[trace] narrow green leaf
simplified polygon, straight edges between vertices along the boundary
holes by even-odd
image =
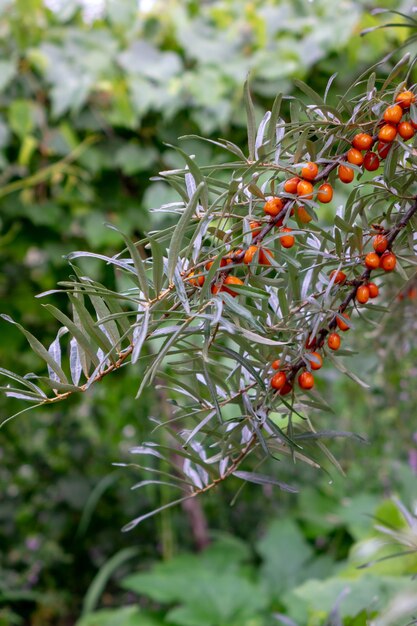
[[[200,183],[185,209],[176,226],[172,236],[168,253],[168,278],[171,285],[178,261],[182,243],[186,228],[189,224],[196,207],[201,190],[204,183]]]
[[[277,125],[280,113],[283,95],[280,92],[276,97],[273,104],[271,112],[271,116],[268,123],[268,129],[266,138],[271,146],[275,146],[276,134],[276,125]]]
[[[287,484],[272,477],[252,472],[244,471],[234,471],[233,475],[243,480],[257,484],[264,485],[271,485],[279,487],[282,490],[291,493],[298,493],[298,489]]]
[[[217,345],[216,348],[233,359],[239,362],[253,377],[258,383],[262,389],[265,389],[265,383],[256,371],[253,366],[249,363],[247,359],[237,352],[230,348],[224,347],[226,346]]]
[[[106,225],[111,229],[119,233],[123,238],[129,251],[131,257],[133,261],[136,272],[138,283],[146,299],[149,300],[149,296],[148,281],[144,265],[144,262],[140,256],[136,246],[125,234],[112,224]]]
[[[253,103],[250,92],[248,79],[244,84],[244,100],[247,118],[247,131],[248,141],[249,159],[253,161],[255,157],[256,126],[255,112]]]

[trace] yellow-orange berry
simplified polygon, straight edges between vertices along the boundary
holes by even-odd
[[[265,204],[263,208],[264,212],[269,215],[273,217],[277,216],[283,208],[284,204],[281,198],[277,197],[276,197],[269,199]]]
[[[299,385],[301,389],[309,390],[313,388],[314,384],[314,376],[309,372],[303,372],[303,373],[299,375],[298,380]]]
[[[252,232],[252,238],[256,237],[261,231],[262,229],[262,223],[257,221],[251,221],[249,225]]]
[[[353,169],[349,167],[344,165],[340,165],[338,169],[338,176],[342,183],[349,183],[353,181],[354,175],[354,171]]]
[[[292,194],[296,194],[297,192],[297,187],[300,180],[298,177],[293,177],[285,181],[284,186],[284,191],[287,193]]]
[[[297,207],[296,208],[296,214],[298,218],[301,223],[308,223],[313,219],[311,216],[303,206],[299,206]]]
[[[339,336],[338,333],[330,333],[327,340],[328,347],[332,350],[336,351],[340,348],[341,342],[340,334]]]
[[[297,186],[297,194],[305,199],[311,199],[313,196],[313,188],[314,190],[312,183],[307,180],[300,180],[300,181]]]
[[[386,251],[380,258],[380,260],[379,267],[385,271],[386,272],[390,272],[394,270],[396,266],[396,256],[391,252]]]
[[[378,137],[380,141],[387,142],[393,142],[397,134],[397,130],[396,127],[390,124],[384,124],[378,133]]]
[[[322,203],[330,203],[333,197],[333,190],[332,186],[328,183],[324,183],[319,187],[317,197],[318,201]]]
[[[281,364],[281,360],[279,359],[277,359],[272,362],[272,369],[277,370],[279,369]]]
[[[259,248],[256,246],[249,246],[249,247],[245,252],[243,260],[244,264],[250,264],[252,261],[256,253],[258,252]]]
[[[369,300],[370,294],[369,289],[367,285],[362,285],[357,288],[356,293],[356,298],[359,303],[364,304]]]
[[[224,285],[221,290],[225,291],[234,297],[238,295],[237,292],[234,291],[228,288],[226,285],[240,285],[240,286],[244,284],[242,280],[237,277],[232,275],[228,275],[225,279],[224,281]]]
[[[313,358],[309,358],[310,366],[312,370],[317,370],[321,369],[323,362],[323,360],[321,356],[318,352],[311,352],[309,356]]]
[[[373,242],[373,247],[376,253],[381,254],[383,254],[386,250],[388,246],[388,242],[387,238],[383,235],[381,234],[377,234],[373,239],[372,244]]]
[[[367,150],[371,147],[373,143],[373,139],[372,136],[366,133],[359,133],[353,138],[352,145],[352,146],[358,150]]]
[[[190,284],[196,287],[202,287],[205,281],[205,277],[201,274],[199,274],[195,275],[195,272],[191,272],[188,277]]]
[[[371,252],[366,255],[365,260],[365,264],[367,268],[372,269],[377,269],[379,266],[380,259],[378,255],[374,252]]]
[[[349,316],[347,314],[339,313],[338,313],[336,317],[336,323],[339,329],[344,332],[348,331],[350,329],[350,325],[344,320],[349,320]]]
[[[359,166],[363,164],[364,158],[361,152],[354,148],[352,148],[348,150],[347,154],[347,158],[348,162]]]
[[[384,121],[389,122],[387,123],[397,124],[399,123],[402,117],[403,113],[403,109],[397,104],[390,106],[385,110],[383,117]]]
[[[408,90],[398,94],[396,98],[396,102],[404,109],[408,109],[411,105],[413,103],[416,101],[416,97],[413,92],[412,92]]]
[[[274,257],[273,252],[270,250],[265,248],[261,248],[259,254],[259,263],[262,265],[270,266],[271,265],[271,261]]]
[[[295,237],[292,235],[284,235],[280,237],[280,241],[281,245],[285,248],[290,248],[294,245],[295,241]],[[285,233],[289,233],[293,230],[290,228],[285,228],[287,227],[279,229],[281,230],[279,231]]]
[[[412,125],[409,121],[403,121],[405,122],[401,122],[398,126],[398,132],[403,139],[407,140],[411,139],[414,135],[415,131]]]
[[[301,172],[301,176],[306,180],[310,181],[314,180],[318,173],[318,167],[316,163],[312,162],[307,162],[303,167]]]

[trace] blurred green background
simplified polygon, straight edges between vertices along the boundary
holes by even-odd
[[[281,462],[282,478],[300,485],[300,496],[271,492],[266,488],[246,486],[234,507],[229,507],[238,485],[231,483],[202,502],[201,514],[214,542],[205,557],[171,556],[197,547],[192,513],[180,509],[160,515],[127,535],[119,530],[131,518],[168,500],[166,491],[152,487],[138,495],[129,488],[142,477],[134,470],[114,468],[112,462],[130,461],[129,448],[150,436],[149,416],[161,414],[160,398],[149,391],[138,403],[134,399],[141,371],[131,367],[68,404],[23,415],[0,430],[0,625],[74,625],[84,608],[83,626],[157,626],[165,623],[186,626],[259,626],[278,623],[272,614],[285,614],[297,624],[322,624],[342,588],[340,572],[357,585],[342,613],[344,624],[366,624],[367,612],[378,611],[392,593],[408,583],[416,561],[374,570],[364,581],[348,557],[354,545],[372,535],[372,515],[381,510],[393,524],[401,524],[397,508],[385,500],[393,491],[410,507],[416,499],[417,448],[412,421],[417,405],[413,303],[406,299],[393,307],[394,320],[387,322],[385,345],[378,341],[378,331],[366,325],[357,332],[354,365],[371,384],[368,392],[329,368],[322,377],[321,388],[335,412],[317,416],[321,427],[360,432],[371,441],[367,446],[351,440],[332,442],[331,449],[348,475],[342,478],[329,464],[329,475]],[[70,270],[64,256],[75,249],[112,255],[122,248],[118,235],[104,225],[112,222],[134,238],[168,224],[166,215],[151,210],[175,199],[163,182],[149,180],[161,170],[179,166],[178,155],[168,146],[184,135],[222,136],[244,147],[246,133],[241,87],[249,72],[252,92],[260,117],[279,91],[291,96],[294,78],[300,78],[322,93],[332,73],[338,72],[331,92],[342,93],[360,73],[404,42],[408,29],[379,30],[361,38],[359,32],[389,19],[370,12],[375,6],[411,11],[412,1],[308,0],[191,0],[79,2],[72,0],[0,0],[0,309],[30,329],[46,344],[53,339],[57,326],[34,297],[67,277]],[[20,372],[37,371],[39,365],[20,334],[1,321],[0,365]],[[180,146],[207,164],[224,158],[209,144],[185,140]],[[79,263],[94,278],[112,286],[116,278],[105,265],[93,260]],[[0,399],[2,418],[20,407]],[[401,54],[379,67],[380,76],[389,71]],[[98,613],[91,612],[97,607],[123,607]],[[55,304],[62,305],[59,296],[51,296]],[[382,600],[371,605],[374,594]]]

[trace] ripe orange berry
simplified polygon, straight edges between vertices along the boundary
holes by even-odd
[[[280,212],[282,209],[284,204],[281,198],[277,197],[276,197],[269,199],[265,204],[263,208],[264,212],[269,215],[273,217],[277,216]]]
[[[277,359],[272,362],[272,369],[277,370],[279,369],[281,364],[281,360],[279,359]]]
[[[410,139],[414,136],[415,132],[415,131],[412,125],[409,121],[403,121],[405,122],[401,122],[398,126],[398,132],[402,138],[406,140]]]
[[[350,329],[350,325],[348,324],[344,321],[345,319],[349,320],[349,316],[347,314],[339,313],[338,313],[336,317],[336,323],[339,329],[344,332],[348,331]]]
[[[342,183],[349,183],[353,181],[354,175],[354,171],[353,169],[349,167],[344,165],[340,165],[338,169],[338,176]]]
[[[321,356],[318,352],[311,352],[309,356],[313,358],[309,359],[311,358],[308,359],[312,370],[320,370],[323,364],[323,360]]]
[[[256,237],[261,231],[262,229],[262,223],[257,221],[251,221],[249,225],[252,232],[252,238]]]
[[[258,251],[259,250],[258,246],[251,245],[247,250],[246,250],[244,255],[243,262],[245,264],[250,264],[252,261],[255,255]]]
[[[328,183],[324,183],[319,187],[317,197],[318,201],[322,203],[330,203],[333,197],[333,190],[332,186]]]
[[[347,278],[345,273],[339,270],[334,270],[329,274],[330,280],[335,276],[334,280],[334,284],[342,284],[346,281],[346,277]]]
[[[377,170],[380,164],[380,161],[376,153],[372,152],[368,152],[365,154],[364,161],[364,168],[368,171],[373,171]]]
[[[417,123],[410,119],[410,122],[414,129],[417,129]]]
[[[280,241],[281,245],[285,248],[290,248],[294,245],[295,241],[295,237],[292,235],[283,235],[280,239]],[[280,228],[280,232],[284,232],[285,233],[290,232],[293,230],[290,228],[285,228]]]
[[[293,388],[291,384],[287,382],[283,385],[283,386],[279,392],[279,395],[282,396],[287,395],[291,392]]]
[[[201,274],[199,274],[195,275],[195,272],[191,272],[188,277],[190,284],[196,287],[198,287],[196,286],[202,287],[205,281],[205,277]]]
[[[228,275],[225,279],[224,281],[224,285],[221,289],[221,291],[224,291],[235,297],[239,294],[225,286],[226,285],[242,285],[244,284],[242,280],[237,277],[232,275]]]
[[[385,236],[381,234],[377,234],[373,239],[373,247],[375,251],[379,254],[383,254],[386,250],[388,246],[388,242]]]
[[[391,252],[386,251],[380,258],[380,260],[379,267],[385,271],[386,272],[390,272],[394,270],[396,266],[396,255]]]
[[[285,181],[284,186],[284,191],[290,194],[296,194],[297,192],[297,186],[300,181],[301,180],[297,177],[293,177]]]
[[[369,300],[370,294],[369,289],[367,285],[362,285],[357,288],[356,293],[356,298],[359,303],[364,304]]]
[[[224,267],[229,264],[232,263],[232,259],[230,258],[225,258],[223,257],[220,262],[220,267]],[[214,258],[213,260],[208,261],[205,266],[205,268],[208,272],[212,266],[214,262]]]
[[[297,207],[296,208],[296,214],[300,222],[304,223],[308,223],[313,219],[307,211],[303,206],[299,206]]]
[[[380,141],[388,142],[392,142],[395,138],[397,134],[397,130],[396,127],[390,124],[384,124],[378,133],[378,137]]]
[[[358,150],[367,150],[372,146],[373,140],[372,136],[366,133],[359,133],[353,138],[352,145],[352,146]]]
[[[377,269],[379,266],[380,259],[378,255],[374,252],[371,252],[366,255],[365,260],[365,264],[367,268],[372,269]]]
[[[354,148],[352,148],[348,150],[347,154],[347,158],[348,162],[359,166],[363,164],[364,158],[361,152]]]
[[[270,250],[265,248],[261,248],[259,254],[259,262],[261,265],[265,265],[269,266],[271,265],[271,261],[274,257],[273,252]]]
[[[412,103],[416,102],[416,98],[413,92],[412,92],[408,90],[397,95],[396,100],[400,106],[404,109],[408,109]]]
[[[277,390],[281,390],[287,382],[287,377],[285,372],[279,371],[271,378],[271,384],[272,388]]]
[[[299,375],[298,380],[298,381],[300,388],[307,390],[312,389],[314,385],[314,377],[311,373],[306,371]]]
[[[301,172],[301,176],[306,180],[310,181],[314,180],[318,173],[318,167],[316,163],[312,162],[307,162],[303,167]]]
[[[374,283],[370,282],[369,284],[368,282],[368,287],[371,300],[372,299],[377,297],[379,293],[379,289],[377,285]]]
[[[332,350],[337,351],[340,347],[341,343],[341,339],[338,333],[330,333],[327,340],[328,347]]]
[[[397,124],[399,123],[402,117],[403,113],[403,109],[397,104],[390,106],[385,110],[383,117],[384,121],[389,122],[387,123]]]
[[[313,187],[312,183],[306,180],[300,180],[300,181],[297,186],[297,195],[302,196],[306,199],[311,199],[313,196]]]

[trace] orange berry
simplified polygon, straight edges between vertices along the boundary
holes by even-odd
[[[391,147],[391,144],[385,142],[379,141],[377,145],[377,148],[379,156],[383,159],[387,157]]]
[[[352,148],[348,150],[347,154],[347,158],[348,162],[359,166],[363,164],[364,158],[361,152],[354,148]]]
[[[369,300],[370,294],[369,289],[367,285],[362,285],[357,288],[356,293],[356,298],[359,303],[364,304]]]
[[[287,377],[285,372],[279,371],[271,378],[271,384],[272,388],[277,390],[281,390],[287,382]]]
[[[401,122],[398,126],[398,132],[403,139],[407,140],[411,139],[414,135],[415,131],[412,125],[409,121],[403,121],[405,122]]]
[[[301,389],[309,390],[313,388],[314,384],[314,377],[311,373],[306,371],[299,375],[298,380],[299,385]]]
[[[334,270],[329,274],[330,280],[334,278],[334,284],[342,284],[346,281],[346,277],[347,278],[345,273],[339,270]]]
[[[413,286],[408,289],[407,295],[409,299],[413,300],[417,299],[417,287]]]
[[[397,124],[399,123],[402,117],[403,113],[403,109],[397,104],[390,106],[385,110],[383,117],[384,121],[389,122],[387,123]]]
[[[297,192],[297,187],[300,180],[298,177],[293,177],[285,181],[284,186],[284,191],[290,194],[296,194]]]
[[[379,267],[385,271],[386,272],[390,272],[394,270],[396,266],[396,255],[391,252],[386,251],[380,258],[380,260]]]
[[[205,281],[205,277],[201,274],[199,274],[195,275],[195,272],[191,272],[189,275],[187,280],[189,280],[190,284],[196,287],[198,287],[196,286],[202,287]]]
[[[296,214],[298,218],[301,223],[308,223],[313,219],[311,216],[303,206],[299,206],[297,207],[296,208]]]
[[[277,370],[279,369],[281,364],[281,360],[279,359],[277,359],[272,362],[272,369]]]
[[[256,253],[257,253],[259,249],[257,246],[251,245],[253,246],[249,246],[249,247],[245,252],[243,260],[244,264],[250,264],[252,261]]]
[[[396,127],[390,124],[384,124],[378,133],[378,137],[380,141],[388,142],[392,142],[395,138],[397,134],[397,130]]]
[[[302,196],[306,199],[311,199],[313,196],[313,187],[312,183],[307,180],[300,180],[300,181],[297,186],[297,195]]]
[[[280,237],[280,241],[281,245],[285,248],[290,248],[294,245],[295,241],[295,237],[292,235],[282,235],[284,236]],[[281,228],[280,231],[281,232],[287,233],[292,231],[292,228],[288,228],[284,227],[286,228]]]
[[[261,265],[265,265],[269,266],[271,265],[271,261],[274,257],[273,252],[270,250],[265,248],[261,248],[259,254],[259,262]]]
[[[367,268],[372,269],[377,269],[379,266],[380,259],[378,255],[374,252],[371,252],[366,255],[365,260],[365,264]]]
[[[269,215],[273,217],[277,216],[283,208],[284,204],[281,198],[277,197],[276,197],[269,199],[265,204],[263,208],[264,212]]]
[[[408,109],[412,103],[416,102],[416,98],[413,92],[412,92],[408,90],[397,95],[396,100],[400,106],[404,109]]]
[[[348,331],[350,329],[350,325],[343,320],[349,320],[349,316],[347,314],[339,313],[338,313],[336,317],[336,323],[339,329],[344,332]]]
[[[340,348],[341,342],[340,334],[339,336],[338,333],[330,333],[327,340],[328,347],[332,350],[336,351]]]
[[[372,299],[377,297],[379,293],[379,289],[377,285],[374,283],[370,282],[369,284],[368,282],[368,287],[371,300]]]
[[[368,171],[373,171],[377,170],[380,164],[380,161],[376,153],[372,152],[368,152],[365,154],[364,161],[364,168]]]
[[[416,129],[417,129],[417,123],[410,119],[410,122],[413,128]]]
[[[283,385],[283,386],[279,392],[279,395],[282,396],[287,395],[291,392],[293,388],[291,384],[287,382]]]
[[[388,246],[388,242],[385,236],[381,234],[377,234],[373,239],[373,247],[375,251],[379,254],[383,254],[386,250]]]
[[[322,203],[330,203],[333,197],[333,190],[332,186],[328,183],[324,183],[319,187],[317,197],[318,201]]]
[[[253,238],[259,234],[261,232],[262,228],[262,223],[257,221],[251,221],[249,225],[252,232],[252,238]]]
[[[338,169],[338,176],[342,183],[349,183],[353,181],[354,175],[354,171],[353,169],[349,167],[344,165],[340,165]]]
[[[366,133],[359,133],[353,138],[352,145],[352,146],[358,150],[367,150],[371,147],[373,143],[373,139],[372,136]]]
[[[306,180],[310,181],[314,180],[318,173],[318,167],[316,163],[312,162],[307,162],[303,167],[301,172],[301,176]]]
[[[224,281],[224,285],[221,289],[221,291],[224,291],[235,297],[235,296],[239,295],[234,291],[225,286],[226,285],[242,285],[244,284],[242,280],[237,277],[232,275],[228,275],[225,279]]]
[[[321,356],[318,352],[311,352],[309,356],[313,358],[309,359],[310,365],[312,370],[318,370],[322,367],[323,361],[322,357]]]

